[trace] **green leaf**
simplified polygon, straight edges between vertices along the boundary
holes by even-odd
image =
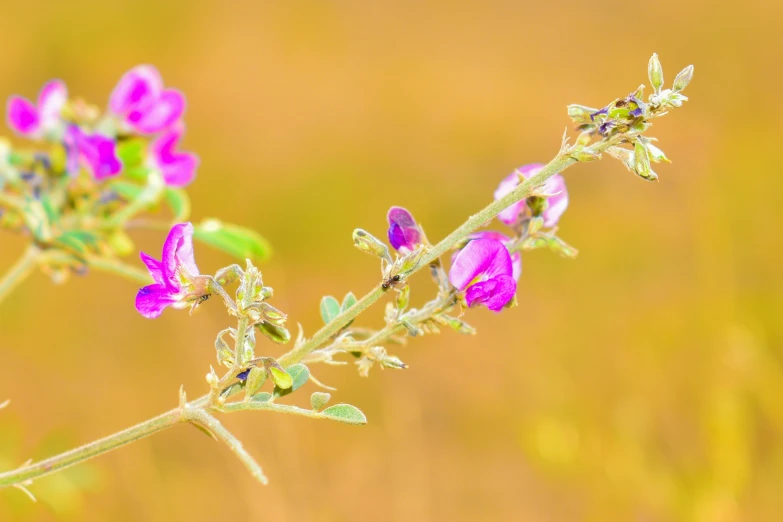
[[[308,368],[302,363],[291,365],[286,371],[291,376],[292,382],[291,387],[283,389],[279,387],[275,387],[274,392],[275,397],[281,397],[291,393],[299,388],[309,380],[310,372]]]
[[[127,201],[134,201],[139,197],[144,188],[143,186],[137,184],[124,181],[116,181],[110,184],[110,189],[120,196],[123,199]]]
[[[341,308],[340,304],[337,299],[331,296],[324,296],[321,301],[320,308],[321,316],[324,322],[328,324],[330,322],[340,314]]]
[[[267,392],[261,392],[251,397],[251,401],[256,402],[268,402],[272,399],[272,394]]]
[[[357,298],[352,292],[348,292],[344,298],[341,307],[341,311],[344,312],[346,311],[357,303]]]
[[[186,221],[190,214],[190,200],[186,192],[182,189],[166,188],[164,195],[164,199],[174,214],[173,221],[177,222],[177,223]]]
[[[366,424],[367,422],[366,416],[355,406],[347,404],[337,404],[326,409],[320,414],[331,419],[350,424],[357,425]]]
[[[69,250],[75,253],[83,255],[87,253],[90,248],[95,246],[97,241],[97,237],[89,232],[77,231],[68,231],[70,232],[65,232],[58,237],[55,242]]]
[[[254,261],[264,261],[271,255],[271,248],[267,240],[252,230],[234,225],[224,223],[216,219],[207,219],[194,227],[194,238],[208,245],[223,251],[240,259],[250,259]]]
[[[316,411],[320,410],[331,398],[331,396],[329,393],[321,392],[314,392],[311,396],[310,400],[313,410]]]

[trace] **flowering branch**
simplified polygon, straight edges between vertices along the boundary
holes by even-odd
[[[470,335],[476,331],[461,319],[466,309],[482,305],[495,312],[514,305],[522,267],[521,252],[545,246],[571,258],[576,251],[556,236],[558,222],[569,202],[561,172],[576,163],[598,160],[605,153],[620,160],[627,168],[645,180],[657,180],[650,162],[669,161],[645,134],[654,119],[681,105],[687,98],[681,94],[693,75],[691,66],[676,76],[673,89],[663,89],[662,70],[654,54],[647,69],[654,92],[647,103],[642,101],[642,87],[599,110],[579,105],[569,105],[568,112],[580,133],[572,145],[565,135],[557,155],[547,165],[526,165],[503,180],[495,193],[495,200],[436,244],[429,244],[423,229],[406,209],[395,207],[389,211],[389,243],[399,253],[393,259],[387,245],[361,229],[353,232],[356,247],[381,259],[380,283],[358,301],[350,292],[341,303],[330,295],[321,301],[321,315],[326,323],[307,340],[301,332],[292,349],[280,357],[256,356],[256,333],[278,344],[286,344],[292,337],[284,325],[288,316],[268,303],[274,292],[263,283],[260,271],[248,260],[245,270],[234,264],[211,275],[201,274],[195,263],[192,240],[198,232],[190,223],[177,224],[169,231],[160,261],[142,252],[141,257],[154,281],[138,291],[135,308],[148,319],[160,316],[166,307],[195,309],[215,294],[220,297],[230,315],[237,318],[236,328],[225,328],[214,340],[218,363],[226,369],[221,377],[212,368],[206,377],[211,392],[189,403],[181,391],[179,407],[124,431],[38,463],[0,474],[0,486],[26,486],[34,479],[183,422],[192,423],[228,446],[260,482],[267,483],[260,466],[213,414],[263,410],[354,424],[366,424],[365,415],[356,407],[344,403],[325,408],[332,396],[319,391],[310,395],[311,410],[277,402],[312,380],[319,384],[305,363],[345,364],[335,358],[346,353],[358,358],[359,372],[365,377],[376,363],[385,368],[403,369],[408,366],[385,350],[384,343],[403,343],[406,337],[437,332],[443,325]],[[418,309],[409,307],[410,295],[409,276],[428,266],[438,289],[435,297]],[[377,331],[352,325],[360,314],[391,291],[397,298],[386,305],[386,326]],[[475,232],[496,217],[511,229],[511,237],[492,231]],[[136,213],[134,208],[114,219],[124,223]],[[447,274],[443,256],[455,250]],[[226,289],[237,283],[234,298]],[[29,262],[14,271],[25,272]],[[271,391],[260,391],[270,381]],[[112,270],[125,271],[114,264]]]
[[[142,272],[122,264],[118,259],[135,251],[134,242],[127,233],[133,220],[161,206],[168,209],[173,218],[164,227],[189,219],[190,203],[184,188],[194,179],[199,162],[197,155],[178,150],[178,144],[184,134],[185,96],[175,89],[165,88],[159,72],[152,66],[142,65],[129,70],[114,88],[105,112],[79,99],[71,99],[63,81],[53,80],[45,84],[35,102],[19,96],[10,97],[7,106],[7,120],[14,133],[36,143],[36,151],[20,150],[0,138],[0,228],[30,238],[29,249],[1,280],[0,301],[37,266],[59,284],[73,274],[82,275],[95,268],[137,281],[147,281]],[[255,232],[212,219],[196,225],[196,239],[241,258],[262,260],[270,254],[267,242]]]

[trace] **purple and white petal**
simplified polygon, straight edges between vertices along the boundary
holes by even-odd
[[[452,285],[462,291],[474,280],[480,277],[484,280],[501,275],[507,275],[512,276],[513,272],[512,260],[508,251],[504,244],[494,239],[477,239],[468,243],[457,255],[449,273],[449,279]]]
[[[569,201],[564,176],[557,174],[547,180],[543,190],[547,194],[552,194],[547,199],[547,208],[542,214],[545,227],[552,227],[556,225],[568,206]]]
[[[184,112],[185,108],[185,99],[182,93],[173,89],[167,89],[152,103],[142,108],[132,111],[128,116],[129,123],[140,133],[149,134],[153,134],[161,131],[169,127],[177,122]]]
[[[51,80],[45,84],[40,93],[38,99],[38,108],[41,125],[47,130],[57,126],[59,124],[62,110],[68,99],[68,91],[65,83],[59,80]]]
[[[111,94],[109,104],[111,111],[119,115],[125,115],[132,110],[141,106],[150,104],[159,97],[163,89],[162,79],[157,69],[150,65],[140,65],[126,72],[122,77]]]
[[[390,226],[387,233],[388,238],[392,247],[404,254],[411,252],[421,243],[421,232],[417,224],[412,215],[408,210],[401,207],[392,207],[387,214],[387,219]]]
[[[136,308],[143,317],[151,319],[159,317],[165,308],[175,303],[179,300],[177,295],[171,292],[169,288],[158,284],[144,286],[138,291],[135,302]]]

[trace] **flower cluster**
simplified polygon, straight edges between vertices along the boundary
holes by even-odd
[[[554,229],[568,206],[568,195],[564,179],[559,173],[548,179],[535,195],[511,205],[499,213],[498,219],[512,230],[512,237],[496,231],[482,231],[471,235],[466,243],[453,257],[448,279],[455,289],[462,293],[468,307],[483,305],[495,312],[513,303],[522,269],[521,250],[530,249],[533,240],[548,236],[552,238],[553,234],[541,228]],[[409,255],[423,243],[425,236],[409,211],[399,207],[391,207],[387,217],[389,225],[388,238],[392,247],[403,255]],[[510,193],[523,181],[535,175],[544,167],[540,164],[531,164],[520,167],[503,179],[494,194],[496,201]]]
[[[61,80],[52,80],[44,85],[35,103],[21,96],[12,96],[7,103],[7,120],[10,127],[20,135],[33,140],[49,142],[62,145],[66,156],[65,171],[75,177],[84,167],[97,182],[117,176],[123,171],[123,162],[119,148],[136,138],[146,143],[146,167],[158,171],[168,186],[183,187],[192,182],[199,160],[193,153],[177,151],[176,147],[184,132],[183,116],[185,109],[185,96],[177,90],[164,88],[162,78],[154,66],[140,65],[127,72],[120,80],[111,94],[106,114],[100,117],[97,110],[78,100],[69,101],[67,86]]]

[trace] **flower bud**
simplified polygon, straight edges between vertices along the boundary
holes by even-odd
[[[650,82],[656,93],[659,93],[664,83],[663,73],[661,64],[656,53],[654,53],[651,58],[648,64],[648,75]]]
[[[265,302],[260,304],[260,308],[264,321],[265,321],[277,326],[283,326],[287,319],[287,315],[274,307]]]
[[[675,92],[679,92],[685,89],[690,82],[693,76],[694,70],[694,65],[689,65],[677,74],[674,81],[673,85],[673,89]]]
[[[290,332],[282,326],[278,326],[267,322],[266,322],[255,325],[258,330],[274,342],[281,344],[284,344],[290,341]]]
[[[253,367],[249,372],[246,380],[245,389],[246,396],[249,397],[255,394],[263,385],[267,379],[267,374],[265,369],[260,367]]]
[[[382,242],[363,229],[356,228],[353,233],[353,238],[355,246],[361,250],[367,252],[387,261],[391,262],[391,257],[387,246]]]
[[[649,181],[654,181],[658,179],[657,175],[651,170],[649,154],[646,147],[640,142],[636,142],[634,146],[634,172],[641,177]]]
[[[421,244],[422,240],[421,230],[408,210],[401,207],[391,207],[387,215],[387,219],[389,224],[388,235],[389,242],[394,249],[405,255],[415,250],[417,246]]]

